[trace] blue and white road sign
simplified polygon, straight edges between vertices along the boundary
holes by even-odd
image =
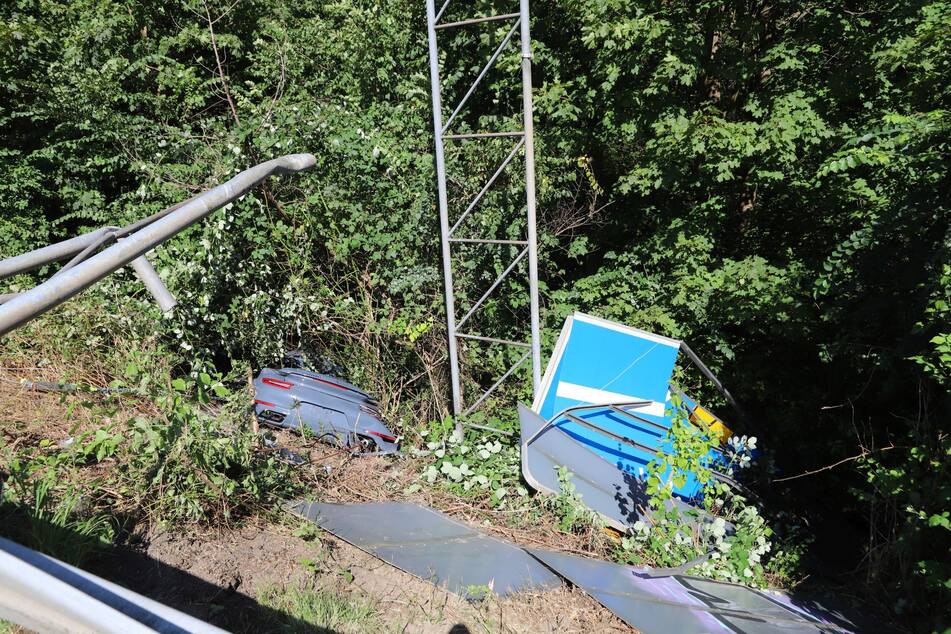
[[[554,426],[620,469],[641,479],[646,475],[646,467],[659,450],[670,451],[665,435],[672,424],[671,379],[680,348],[680,341],[581,313],[575,313],[567,319],[548,366],[539,392],[532,409],[547,420],[559,417]],[[607,405],[646,400],[646,405],[627,410],[634,416],[625,416],[608,408],[583,410],[569,416],[558,416],[567,408],[582,405]],[[700,494],[701,486],[690,473],[684,486],[674,489],[682,498],[691,499]],[[696,404],[682,394],[686,407],[692,411]],[[622,443],[617,436],[631,441]]]
[[[548,419],[568,407],[584,404],[599,404],[629,401],[651,401],[649,406],[638,409],[638,413],[646,414],[652,418],[663,419],[670,396],[669,385],[680,346],[679,341],[581,313],[575,313],[566,320],[533,407],[534,411]]]

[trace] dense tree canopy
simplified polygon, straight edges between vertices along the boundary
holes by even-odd
[[[762,437],[775,468],[758,487],[769,505],[806,516],[825,569],[861,568],[872,589],[901,589],[899,609],[951,604],[951,401],[951,4],[943,0],[836,2],[554,0],[533,6],[544,322],[549,345],[566,313],[579,309],[689,341],[751,410],[750,432]],[[445,412],[446,385],[425,22],[423,2],[241,0],[233,5],[192,0],[9,0],[0,6],[0,255],[10,255],[94,226],[132,221],[191,195],[258,161],[301,150],[316,154],[319,165],[301,178],[269,184],[155,253],[158,267],[182,302],[178,315],[161,321],[161,334],[199,363],[273,362],[287,346],[305,343],[337,357],[355,378],[383,391],[404,422]],[[518,52],[512,46],[457,123],[460,130],[498,128],[518,122]],[[447,101],[459,97],[506,31],[494,23],[441,36]],[[510,147],[494,142],[458,144],[448,154],[452,203],[457,214]],[[516,167],[467,225],[496,236],[519,233],[510,223],[523,197]],[[474,249],[456,262],[457,275],[475,299],[512,257],[503,247]],[[511,286],[473,324],[488,334],[521,337],[525,307]],[[470,382],[497,375],[507,352],[466,349]],[[501,1],[450,4],[449,19],[503,8]],[[111,302],[125,290],[146,301],[130,277],[99,288]],[[498,398],[499,412],[527,393],[524,382]],[[769,482],[854,458],[806,478]]]

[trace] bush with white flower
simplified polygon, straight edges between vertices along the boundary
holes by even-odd
[[[581,495],[577,492],[570,469],[560,465],[557,469],[557,475],[559,483],[559,494],[552,496],[544,496],[543,501],[544,506],[554,513],[558,520],[558,526],[562,531],[579,534],[586,534],[592,542],[604,527],[604,523],[598,514],[585,505]]]
[[[757,440],[755,436],[749,437],[745,435],[740,437],[736,436],[731,436],[725,447],[724,454],[729,462],[723,470],[731,476],[734,471],[734,467],[747,468],[752,464],[753,452],[756,448]]]
[[[739,469],[751,466],[757,441],[756,437],[734,436],[721,449],[718,437],[709,430],[697,427],[690,423],[682,404],[676,403],[676,412],[668,436],[672,450],[669,454],[660,454],[648,465],[646,482],[650,500],[649,518],[634,523],[631,533],[622,539],[616,556],[623,562],[666,567],[675,567],[691,561],[704,559],[689,571],[715,579],[759,587],[766,586],[764,559],[772,549],[772,532],[756,508],[724,482],[716,477],[709,457],[717,450],[721,452],[715,466],[716,470],[731,476]],[[692,473],[703,487],[701,510],[681,511],[672,504],[674,497],[673,487],[684,482],[688,473]]]
[[[436,460],[422,471],[421,479],[430,484],[440,484],[458,493],[485,498],[492,506],[500,508],[520,508],[528,503],[528,489],[521,484],[519,448],[517,444],[506,443],[481,433],[468,440],[464,434],[460,435],[454,431],[442,438],[436,430],[424,429],[420,433],[425,443],[426,452]]]

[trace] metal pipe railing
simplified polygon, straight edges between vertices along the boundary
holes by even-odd
[[[732,406],[743,423],[748,426],[750,425],[750,420],[745,411],[738,403],[727,389],[714,374],[685,342],[680,341],[680,349],[694,364],[705,377],[709,379],[725,398],[730,405]]]
[[[170,311],[177,305],[177,301],[171,294],[146,257],[144,255],[132,261],[131,265],[138,278],[140,279],[164,312]],[[116,227],[105,227],[106,233],[100,233],[98,238],[91,243],[76,255],[49,279],[57,278],[87,258],[100,249],[107,243],[116,239],[122,230]],[[23,294],[22,292],[0,294],[0,305],[5,303]],[[22,266],[30,267],[28,259]],[[143,226],[140,222],[135,225]],[[128,230],[123,234],[129,234]]]
[[[550,419],[532,435],[521,443],[521,451],[526,451],[528,446],[546,431],[554,426],[561,420],[566,419],[640,450],[655,455],[661,448],[654,449],[630,439],[614,433],[577,416],[573,412],[589,410],[606,411],[625,415],[638,422],[645,422],[653,426],[665,429],[661,426],[646,420],[625,409],[636,409],[650,405],[652,401],[633,401],[629,402],[577,405],[566,408]],[[753,494],[729,475],[711,468],[711,476],[748,495]]]
[[[560,419],[576,411],[588,410],[592,409],[601,410],[609,409],[613,407],[622,411],[626,408],[639,408],[651,405],[653,401],[628,401],[624,402],[597,404],[584,404],[572,406],[564,409],[549,420],[529,438],[523,441],[522,446],[523,451],[543,433],[550,428]]]
[[[160,277],[146,256],[142,255],[131,262],[132,267],[137,276],[153,297],[163,313],[171,311],[178,303],[174,296],[169,291]]]
[[[0,261],[0,280],[21,273],[27,272],[48,264],[74,256],[99,240],[110,231],[112,227],[104,227],[61,242],[50,245]]]
[[[31,289],[0,305],[0,337],[70,298],[122,267],[131,263],[184,229],[201,220],[226,204],[238,198],[271,175],[294,173],[310,168],[317,162],[311,154],[295,154],[274,159],[245,170],[228,181],[187,201],[179,207],[160,212],[147,220],[156,219],[140,228],[142,221],[132,226],[138,228],[122,240]],[[7,271],[20,272],[79,253],[116,229],[105,228],[1,262],[0,267],[0,279]],[[152,278],[147,270],[145,274],[153,283],[157,277]]]

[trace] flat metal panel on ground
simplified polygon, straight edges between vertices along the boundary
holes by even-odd
[[[331,504],[299,502],[292,507],[293,511],[344,540],[407,572],[462,596],[477,598],[488,588],[502,596],[523,590],[553,588],[562,586],[561,579],[520,548],[481,533],[432,509],[408,503]]]
[[[543,550],[526,549],[534,556],[597,600],[627,623],[645,634],[661,633],[696,634],[719,632],[738,632],[750,634],[784,633],[853,632],[857,627],[843,615],[829,611],[812,602],[795,600],[784,593],[776,591],[761,591],[737,585],[677,574],[663,575],[663,571],[642,569]]]

